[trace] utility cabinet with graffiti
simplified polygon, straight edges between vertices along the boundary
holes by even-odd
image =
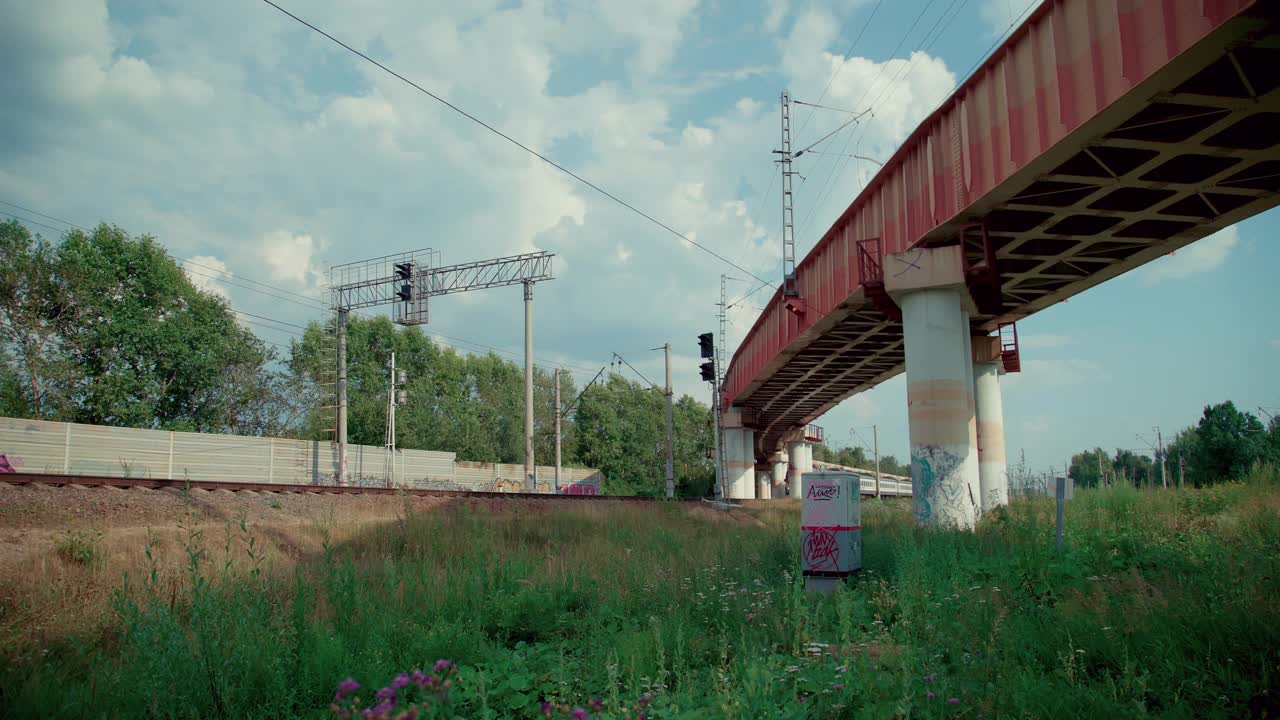
[[[803,474],[802,480],[801,560],[806,589],[811,591],[828,592],[833,590],[851,574],[861,569],[861,528],[860,477],[854,474],[843,472],[815,472]]]

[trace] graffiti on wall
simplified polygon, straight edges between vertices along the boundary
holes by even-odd
[[[918,522],[945,525],[965,525],[962,502],[968,489],[959,472],[963,459],[960,455],[938,446],[927,446],[913,449],[911,459],[913,494],[915,498],[915,514]]]
[[[22,458],[18,456],[10,457],[6,454],[0,452],[0,473],[14,473],[18,472],[17,468],[21,467],[24,463]]]

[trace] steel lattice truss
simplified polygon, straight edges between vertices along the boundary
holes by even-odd
[[[546,252],[532,253],[429,269],[425,274],[427,280],[425,287],[428,295],[433,296],[553,279],[552,262],[554,255]]]
[[[404,325],[426,324],[428,318],[428,299],[433,296],[554,279],[551,253],[538,252],[448,266],[439,267],[439,251],[424,249],[336,266],[330,269],[330,284],[333,308],[345,311],[390,304],[396,305],[395,322]]]

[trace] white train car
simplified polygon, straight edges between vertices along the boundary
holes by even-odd
[[[874,471],[818,461],[813,461],[814,471],[843,472],[851,473],[858,476],[860,481],[861,494],[865,496],[874,496],[876,484]],[[880,473],[880,492],[882,497],[910,497],[912,493],[912,483],[910,477]]]

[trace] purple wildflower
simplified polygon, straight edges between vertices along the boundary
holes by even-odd
[[[544,701],[541,705],[541,712],[544,717],[551,718],[553,706],[550,702]]]
[[[936,698],[936,694],[932,691],[928,691],[926,695],[928,699],[932,699]]]
[[[645,707],[651,702],[653,697],[651,693],[646,692],[639,699],[637,703],[639,707]]]
[[[377,691],[375,697],[380,700],[389,700],[394,703],[396,696],[396,691],[389,687],[384,687]]]
[[[438,659],[434,666],[434,671],[438,673],[445,673],[453,669],[453,664],[448,659]]]
[[[594,697],[589,701],[588,706],[591,711],[597,712],[601,712],[603,709],[603,704],[600,698]]]
[[[588,720],[589,716],[588,712],[584,709],[580,707],[577,707],[572,710],[571,715],[572,720]]]
[[[930,682],[934,680],[936,678],[936,674],[931,674],[924,676],[923,680],[926,682]]]
[[[337,698],[340,699],[357,691],[360,687],[359,683],[352,678],[349,677],[339,683],[337,687]]]
[[[833,684],[832,688],[836,691],[843,691],[844,689],[844,685],[842,684],[836,683],[838,684]]]
[[[420,669],[415,669],[412,674],[411,678],[413,683],[420,688],[425,686],[427,677]]]
[[[807,702],[807,698],[805,696],[801,696],[799,697],[798,698],[798,702],[803,703]]]
[[[397,691],[407,686],[410,682],[410,676],[406,673],[402,672],[394,678],[390,686],[391,689]]]
[[[954,705],[959,703],[959,698],[955,697],[952,697],[947,700],[948,703]]]
[[[385,715],[395,708],[395,702],[391,700],[384,700],[384,701],[364,711],[363,716],[367,718],[373,718]]]

